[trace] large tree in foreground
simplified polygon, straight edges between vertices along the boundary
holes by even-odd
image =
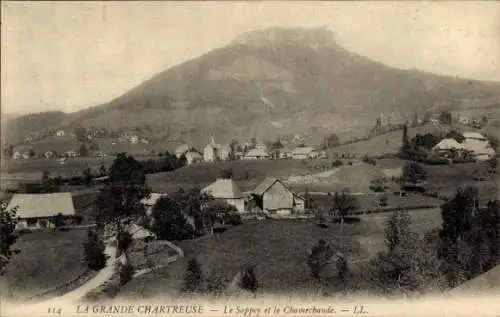
[[[122,226],[124,221],[137,218],[145,214],[145,206],[141,201],[150,196],[150,190],[146,182],[146,178],[142,168],[142,164],[130,156],[125,153],[119,153],[109,170],[109,180],[105,187],[101,189],[98,197],[95,218],[98,223],[102,223],[113,226],[116,231],[117,237],[121,237],[123,229]]]
[[[336,192],[333,196],[332,199],[332,207],[331,211],[333,215],[340,217],[341,227],[341,235],[343,235],[344,229],[344,224],[346,216],[350,215],[359,209],[359,204],[355,196],[350,193],[347,189],[344,189],[341,193]]]
[[[486,271],[499,264],[500,256],[500,214],[499,201],[489,201],[485,208],[480,208],[478,191],[474,188],[467,188],[463,190],[458,190],[454,198],[442,205],[442,227],[439,232],[440,242],[439,255],[443,262],[443,271],[446,276],[449,286],[453,287]]]
[[[15,230],[17,223],[16,212],[16,208],[9,210],[7,208],[7,203],[3,201],[0,201],[0,264],[0,275],[3,275],[5,273],[5,269],[11,257],[19,252],[18,250],[13,250],[12,247],[17,240],[18,236],[15,232]]]

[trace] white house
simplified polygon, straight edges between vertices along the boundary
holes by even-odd
[[[236,184],[232,179],[218,179],[213,183],[203,189],[202,188],[202,192],[210,195],[216,199],[224,200],[229,204],[235,206],[238,212],[242,213],[245,212],[245,203],[244,196],[239,188]]]
[[[18,221],[17,228],[35,228],[54,227],[53,219],[60,213],[64,216],[75,216],[75,209],[74,207],[71,193],[63,193],[39,194],[15,194],[12,198],[8,206],[8,210],[17,206],[17,211]]]
[[[193,151],[188,151],[188,152],[184,154],[186,158],[186,162],[188,166],[189,165],[199,163],[203,161],[203,156],[197,151],[191,150]]]
[[[49,159],[55,156],[54,152],[52,151],[47,151],[44,153],[44,157],[48,159]]]
[[[296,147],[292,152],[292,158],[295,159],[307,159],[318,158],[320,154],[319,155],[319,151],[318,151],[312,147]]]
[[[469,117],[460,115],[458,117],[458,122],[465,125],[469,125],[471,123],[471,119]]]
[[[129,139],[130,143],[135,144],[137,144],[139,141],[139,137],[135,135],[133,135],[129,137]]]
[[[181,145],[176,149],[174,153],[177,158],[179,158],[187,153],[192,147],[192,146],[188,144],[185,144]]]
[[[463,147],[467,150],[473,153],[475,159],[479,161],[485,161],[490,159],[496,155],[495,150],[491,146],[487,138],[481,134],[477,132],[464,132],[463,135],[465,139],[462,143]]]
[[[203,153],[203,157],[205,162],[212,162],[220,160],[221,161],[229,160],[231,153],[231,149],[229,145],[223,145],[215,143],[215,141],[213,137],[212,136],[211,142],[205,146]]]
[[[279,158],[282,159],[292,158],[292,153],[294,152],[290,149],[286,148],[281,148],[283,149],[279,149]]]
[[[59,131],[56,131],[56,135],[57,137],[61,137],[65,136],[65,131],[61,130],[57,130]]]
[[[257,160],[268,159],[270,158],[270,154],[266,151],[261,149],[262,148],[255,148],[250,150],[243,156],[244,161],[245,160]]]
[[[74,158],[78,156],[78,153],[76,151],[70,150],[71,151],[66,151],[65,154],[66,157],[70,158]]]
[[[12,158],[16,160],[24,158],[23,157],[23,156],[21,152],[17,151],[16,151],[12,154]]]
[[[463,145],[458,142],[454,139],[450,138],[448,138],[441,140],[438,144],[433,147],[434,152],[435,151],[452,150],[461,150],[465,149]]]

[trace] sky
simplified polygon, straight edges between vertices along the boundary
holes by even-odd
[[[397,68],[414,68],[441,74],[481,80],[500,81],[500,3],[472,1],[426,2],[297,2],[229,2],[8,2],[2,1],[1,32],[1,99],[2,113],[26,113],[53,110],[70,112],[108,102],[165,69],[227,44],[241,33],[274,26],[287,27],[328,27],[333,31],[338,44],[361,55]]]

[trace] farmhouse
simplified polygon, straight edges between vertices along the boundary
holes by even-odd
[[[305,159],[318,158],[319,156],[319,152],[315,149],[312,147],[296,147],[292,152],[292,158],[295,159]]]
[[[210,195],[217,199],[223,200],[232,205],[235,206],[238,212],[243,213],[245,210],[245,203],[244,196],[236,184],[232,179],[219,179],[210,185],[202,189],[202,193],[205,193]]]
[[[12,154],[12,158],[16,160],[24,158],[23,157],[23,156],[21,152],[17,151],[16,151]]]
[[[192,146],[188,144],[184,144],[182,145],[181,145],[176,149],[174,153],[177,158],[179,158],[186,154],[191,148],[192,150]]]
[[[189,165],[202,162],[203,161],[203,157],[199,152],[195,150],[192,150],[185,153],[186,162],[188,166]]]
[[[49,194],[15,194],[12,198],[8,206],[8,210],[17,206],[18,228],[36,228],[55,227],[53,222],[56,215],[60,213],[64,216],[75,216],[75,209],[74,207],[71,193],[53,193]]]
[[[305,210],[305,200],[287,187],[284,183],[277,179],[273,178],[267,178],[257,186],[253,193],[258,207],[265,212],[272,214],[283,215],[288,215],[294,212],[300,212]]]
[[[477,132],[464,132],[463,135],[465,139],[462,144],[464,148],[468,151],[472,152],[473,155],[476,160],[483,161],[488,160],[495,156],[495,152],[489,143],[488,139],[481,134]]]
[[[246,160],[256,160],[269,159],[270,157],[269,153],[267,151],[263,150],[260,148],[255,148],[250,150],[249,150],[246,155],[244,155],[243,159]]]
[[[222,145],[215,143],[215,141],[213,137],[212,137],[211,141],[204,149],[203,157],[205,162],[224,161],[229,159],[231,154],[231,149],[229,145]]]
[[[283,149],[279,149],[279,154],[278,154],[280,159],[292,158],[292,150],[288,148],[281,148]]]

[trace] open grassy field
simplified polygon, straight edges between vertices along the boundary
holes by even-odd
[[[20,250],[20,254],[13,256],[7,267],[6,273],[2,278],[9,287],[11,296],[19,298],[28,297],[75,278],[84,272],[87,266],[82,262],[83,250],[83,244],[86,239],[86,230],[78,229],[74,229],[66,232],[35,232],[23,235],[16,243],[13,247]]]
[[[158,295],[175,297],[181,296],[179,293],[187,261],[194,256],[199,260],[205,273],[209,275],[215,272],[224,275],[228,281],[238,273],[241,266],[247,264],[255,265],[256,276],[261,284],[261,293],[288,293],[292,290],[297,293],[307,293],[315,289],[315,285],[310,276],[307,261],[308,252],[319,239],[325,239],[336,250],[346,254],[353,269],[359,264],[364,263],[384,247],[384,231],[385,221],[391,213],[381,214],[362,216],[360,222],[346,225],[344,239],[340,235],[340,224],[329,223],[327,228],[318,228],[314,221],[306,220],[299,221],[283,220],[245,221],[243,225],[232,228],[218,236],[207,237],[201,239],[176,242],[185,252],[185,258],[179,260],[166,267],[139,277],[123,287],[119,297],[129,297],[150,298]],[[440,210],[416,210],[411,212],[414,230],[421,233],[440,226]],[[335,269],[331,267],[331,272],[335,275]]]
[[[168,192],[175,191],[178,187],[189,188],[196,186],[203,187],[208,185],[216,180],[220,175],[221,171],[231,168],[233,171],[233,178],[237,183],[242,191],[252,190],[266,177],[286,177],[290,175],[305,175],[322,171],[331,168],[331,161],[327,159],[309,160],[296,160],[288,159],[286,160],[238,161],[222,162],[214,164],[207,163],[203,163],[184,167],[174,171],[148,175],[148,182],[154,191],[163,192]]]

